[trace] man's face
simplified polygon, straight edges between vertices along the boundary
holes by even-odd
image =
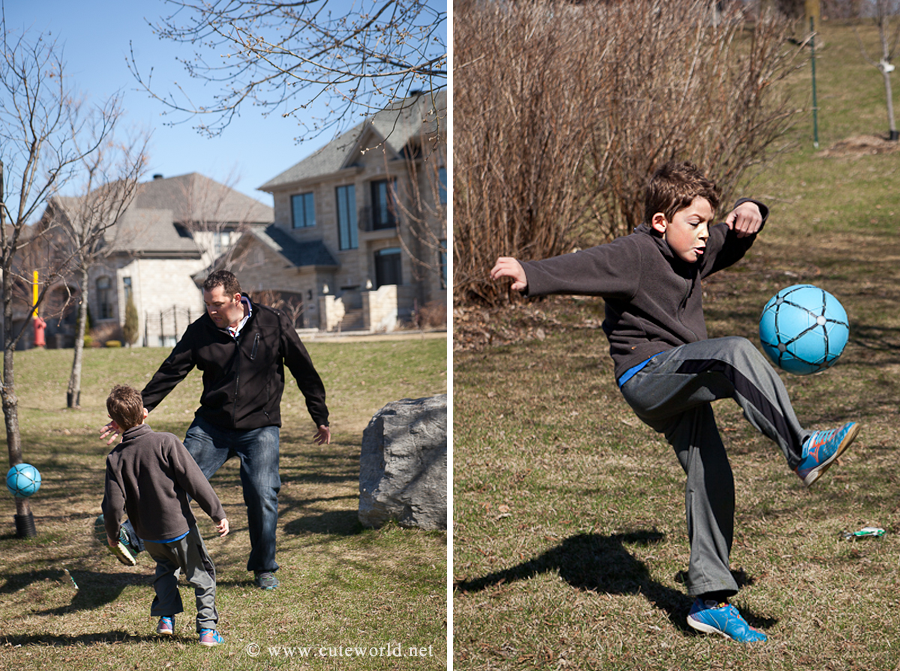
[[[214,322],[220,329],[228,326],[236,326],[245,315],[240,293],[232,295],[227,294],[222,286],[216,286],[211,291],[203,290],[203,296],[207,311]]]
[[[696,197],[687,208],[677,211],[673,216],[671,221],[666,220],[664,215],[660,213],[655,214],[653,218],[653,228],[660,232],[668,243],[674,254],[679,258],[689,263],[695,263],[703,255],[709,235],[708,227],[714,215],[711,205],[705,198]]]

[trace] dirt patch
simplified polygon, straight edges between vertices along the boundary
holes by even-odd
[[[894,141],[893,142],[882,136],[876,135],[858,135],[839,141],[817,154],[821,157],[851,157],[890,153],[900,150],[900,142]]]

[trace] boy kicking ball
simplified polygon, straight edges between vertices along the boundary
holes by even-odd
[[[119,385],[113,388],[107,400],[108,412],[123,440],[107,457],[105,492],[102,508],[108,544],[112,549],[120,545],[120,522],[125,511],[136,534],[143,542],[144,548],[157,562],[154,585],[156,595],[151,607],[151,615],[160,617],[156,632],[165,636],[174,634],[174,616],[183,611],[176,571],[180,569],[195,591],[197,606],[196,626],[201,646],[215,646],[224,641],[217,631],[218,614],[215,605],[215,569],[197,528],[188,497],[194,499],[213,520],[221,537],[229,532],[229,524],[220,501],[206,478],[181,442],[172,434],[155,432],[143,422],[147,416],[140,393],[131,387]]]
[[[646,192],[644,222],[631,234],[604,245],[540,261],[524,262],[501,256],[491,271],[491,279],[511,278],[512,288],[530,296],[553,294],[597,295],[605,298],[604,330],[608,338],[618,387],[640,420],[666,436],[686,474],[686,514],[691,553],[687,579],[688,593],[696,598],[686,621],[692,628],[742,642],[766,641],[766,635],[750,627],[728,600],[739,588],[730,571],[730,553],[733,537],[735,494],[732,471],[713,416],[712,400],[734,398],[752,425],[778,445],[791,468],[807,487],[812,485],[854,441],[860,427],[852,422],[831,431],[809,431],[800,426],[780,377],[748,339],[737,337],[708,339],[702,307],[702,279],[741,260],[764,225],[769,211],[762,203],[741,198],[723,223],[712,225],[719,202],[719,189],[692,164],[669,162],[653,174]]]

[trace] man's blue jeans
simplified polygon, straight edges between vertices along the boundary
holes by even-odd
[[[274,572],[278,567],[275,558],[278,505],[277,499],[281,483],[279,473],[279,427],[271,426],[249,430],[221,429],[200,418],[196,418],[185,435],[184,445],[209,480],[227,460],[236,455],[240,460],[240,477],[247,511],[251,550],[246,570],[257,572]]]

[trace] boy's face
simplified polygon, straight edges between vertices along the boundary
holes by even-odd
[[[708,227],[714,215],[712,207],[706,199],[698,196],[691,203],[687,208],[677,211],[670,222],[663,213],[655,213],[652,218],[651,223],[652,228],[661,234],[677,257],[689,263],[696,263],[704,253],[709,233]]]

